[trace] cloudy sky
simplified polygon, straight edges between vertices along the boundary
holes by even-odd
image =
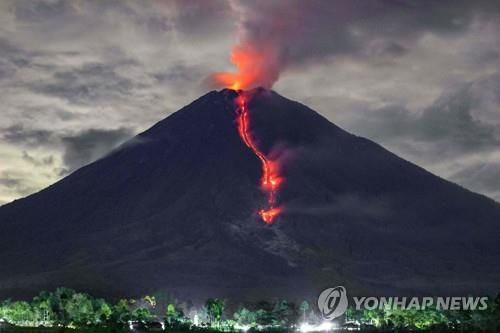
[[[496,1],[425,0],[257,1],[202,0],[198,1],[14,1],[1,0],[0,9],[0,204],[28,195],[60,179],[77,168],[98,158],[123,141],[144,130],[207,91],[206,78],[215,71],[232,70],[229,56],[231,48],[243,35],[257,41],[280,58],[278,78],[273,89],[290,98],[303,102],[347,130],[374,140],[403,157],[441,176],[500,201],[500,3]]]

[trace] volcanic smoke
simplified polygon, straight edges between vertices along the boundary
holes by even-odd
[[[275,47],[266,47],[264,51],[250,43],[233,46],[231,54],[231,62],[237,67],[237,72],[222,72],[216,73],[211,76],[211,80],[225,87],[235,90],[248,89],[260,86],[267,88],[271,88],[274,82],[278,79],[280,70],[279,59],[278,53]]]

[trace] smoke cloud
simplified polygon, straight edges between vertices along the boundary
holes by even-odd
[[[210,76],[211,83],[216,86],[223,86],[235,89],[249,89],[259,86],[271,88],[285,70],[299,68],[332,58],[345,56],[362,58],[385,57],[400,57],[406,54],[408,45],[427,33],[439,35],[453,35],[465,31],[476,17],[496,16],[497,8],[486,1],[473,2],[460,0],[452,2],[418,1],[420,2],[404,1],[399,2],[338,0],[334,1],[317,0],[303,1],[255,1],[234,0],[229,1],[232,11],[238,22],[238,44],[233,47],[230,60],[236,66],[236,72],[219,72]]]

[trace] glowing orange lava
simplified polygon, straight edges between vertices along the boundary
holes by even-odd
[[[250,122],[247,106],[247,97],[240,92],[236,100],[238,107],[236,111],[238,116],[237,121],[239,134],[243,141],[253,152],[260,160],[262,164],[262,173],[261,184],[262,188],[268,195],[268,207],[265,209],[261,209],[258,213],[264,222],[268,224],[272,223],[275,217],[277,217],[281,211],[281,207],[276,207],[276,193],[283,179],[279,175],[278,171],[279,167],[278,162],[270,160],[262,153],[254,142],[249,132],[249,120]]]
[[[217,84],[234,90],[247,89],[259,86],[271,88],[273,82],[277,80],[279,74],[273,61],[277,61],[276,56],[267,50],[263,51],[249,44],[234,46],[231,53],[231,61],[237,68],[237,72],[222,72],[213,74],[212,78]]]

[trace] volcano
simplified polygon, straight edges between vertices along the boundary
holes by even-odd
[[[226,89],[208,93],[124,144],[101,159],[82,168],[42,191],[0,207],[0,298],[31,296],[41,290],[65,286],[104,296],[133,297],[164,289],[182,299],[203,299],[210,297],[260,300],[272,297],[299,299],[316,297],[326,286],[345,285],[351,295],[490,294],[500,290],[500,204],[438,177],[388,151],[374,142],[346,132],[304,105],[287,99],[270,90],[256,88],[247,103],[250,120],[248,130],[261,153],[280,161],[280,172],[284,180],[275,199],[282,211],[271,224],[263,223],[258,213],[268,200],[260,185],[262,174],[261,161],[242,139],[237,126],[237,91]]]

